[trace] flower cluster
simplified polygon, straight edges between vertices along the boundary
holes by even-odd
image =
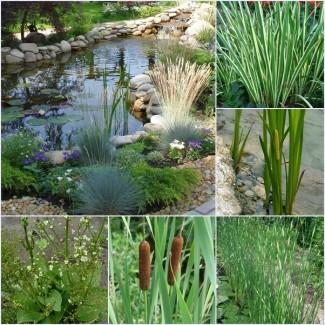
[[[48,162],[49,159],[48,158],[44,153],[45,152],[39,152],[34,154],[29,158],[25,159],[23,163],[25,164],[23,165],[29,165],[36,162],[36,163],[40,162],[40,163],[44,162]]]
[[[79,160],[81,156],[81,154],[80,150],[75,149],[73,150],[69,153],[70,152],[63,152],[63,159],[66,161],[72,160],[73,161]]]

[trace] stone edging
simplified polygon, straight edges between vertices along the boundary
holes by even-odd
[[[169,24],[175,24],[176,28],[173,32],[174,36],[178,38],[182,44],[193,47],[200,46],[194,37],[204,28],[214,28],[198,16],[200,15],[195,15],[195,11],[202,7],[197,4],[191,5],[190,4],[169,9],[164,12],[152,17],[130,21],[122,22],[118,24],[114,23],[105,23],[95,27],[90,31],[84,35],[80,35],[48,46],[38,46],[34,43],[23,43],[19,44],[19,49],[7,47],[1,47],[1,64],[25,64],[41,61],[46,61],[54,59],[60,54],[80,50],[89,46],[102,40],[110,40],[122,36],[147,36],[157,34],[159,29]],[[181,15],[186,15],[187,19],[177,19]]]

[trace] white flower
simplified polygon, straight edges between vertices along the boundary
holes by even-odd
[[[31,266],[29,266],[31,265],[27,266],[27,270],[30,271],[31,271]]]
[[[62,181],[63,179],[63,177],[58,176],[57,179],[58,181]]]
[[[61,278],[63,275],[62,270],[59,274]]]
[[[68,301],[71,305],[72,301],[71,298],[70,300],[69,298]]]
[[[67,177],[68,182],[71,182],[72,180],[72,178],[71,177]]]
[[[50,265],[49,268],[51,272],[53,269],[53,265]]]
[[[65,190],[67,191],[65,192],[69,194],[71,191],[70,187],[69,189]]]
[[[84,256],[82,256],[80,260],[83,262],[87,262],[88,261],[88,257]]]
[[[170,148],[173,149],[177,149],[182,150],[186,147],[185,146],[184,142],[181,142],[175,139],[174,141],[170,143]]]
[[[47,226],[48,224],[48,220],[46,220],[42,223],[45,223],[43,224]]]
[[[70,262],[68,260],[64,260],[64,262],[66,265]]]

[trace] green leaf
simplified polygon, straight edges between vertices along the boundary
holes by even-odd
[[[41,321],[44,317],[44,314],[39,311],[19,309],[17,313],[17,323],[21,324],[22,323],[37,323]]]
[[[100,313],[100,309],[96,308],[96,306],[90,305],[91,306],[82,305],[77,309],[76,313],[76,317],[80,322],[91,323],[97,321]]]
[[[24,115],[22,112],[23,109],[20,107],[12,107],[10,108],[9,108],[2,110],[1,115],[1,122],[4,123],[8,123],[13,122],[24,117]]]
[[[33,126],[42,126],[48,123],[47,122],[45,119],[41,118],[33,118],[27,121],[27,123],[28,125]]]
[[[48,245],[48,244],[47,240],[43,239],[39,240],[38,241],[37,239],[36,244],[41,250],[45,249]]]
[[[217,303],[218,305],[223,303],[228,300],[230,299],[226,296],[220,295],[218,295],[217,298]]]
[[[11,106],[18,106],[23,105],[27,102],[23,99],[12,99],[5,101],[5,103]]]
[[[51,305],[54,311],[61,311],[62,298],[60,293],[56,290],[54,289],[52,290],[51,290],[49,295],[45,299],[45,303],[46,305],[49,304]]]
[[[81,120],[84,118],[80,115],[64,115],[62,116],[54,116],[47,119],[48,123],[59,124],[63,124],[72,122],[76,122]]]

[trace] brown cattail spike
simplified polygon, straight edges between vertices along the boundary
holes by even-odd
[[[144,240],[140,243],[139,248],[139,273],[140,289],[143,290],[148,290],[150,287],[150,275],[151,271],[150,256],[150,244],[145,240]]]
[[[180,234],[174,238],[172,245],[169,265],[168,276],[168,284],[172,286],[173,284],[174,286],[176,276],[179,268],[180,259],[183,246],[183,238]]]

